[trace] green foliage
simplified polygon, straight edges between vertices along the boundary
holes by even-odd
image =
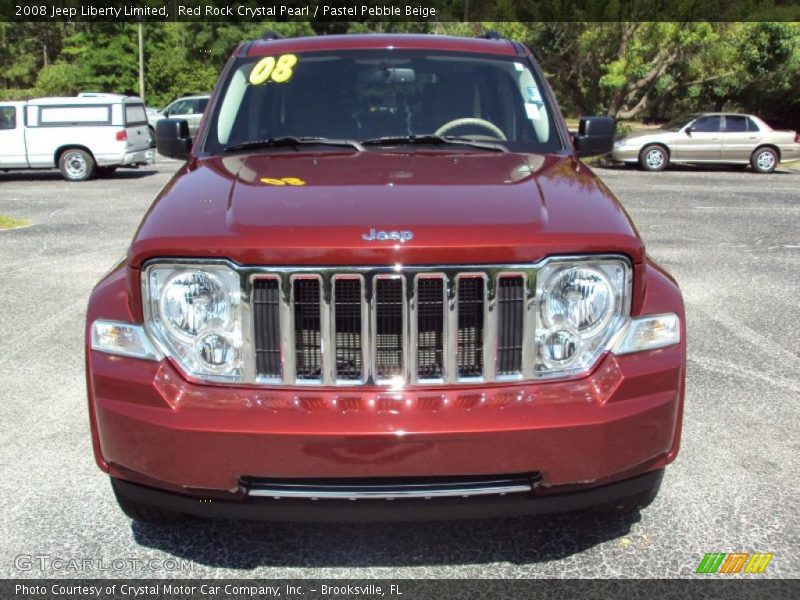
[[[86,75],[82,69],[74,64],[63,62],[57,62],[43,68],[39,73],[36,82],[36,89],[41,95],[52,96],[57,96],[62,95],[67,96],[74,95],[81,91],[84,87],[86,79]]]
[[[519,22],[519,2],[498,0],[493,5],[504,22],[473,21],[483,15],[486,5],[475,0],[455,0],[448,5],[449,21],[416,23],[397,22],[331,23],[287,22],[244,23],[148,22],[143,25],[146,98],[148,105],[163,106],[180,95],[211,90],[228,56],[240,41],[258,38],[268,29],[285,36],[343,33],[392,32],[474,36],[493,28],[507,38],[520,40],[533,49],[567,115],[608,113],[619,118],[665,119],[685,111],[717,109],[745,109],[768,118],[800,113],[800,22],[618,22],[629,4],[620,0],[598,0],[586,4],[586,16],[604,14],[608,22]],[[2,100],[43,95],[71,95],[82,90],[139,94],[137,25],[133,23],[70,23],[0,23],[0,92]],[[546,18],[549,4],[538,5],[527,18]],[[693,0],[683,0],[688,8]]]

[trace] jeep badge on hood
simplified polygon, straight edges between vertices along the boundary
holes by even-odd
[[[409,241],[414,237],[412,232],[407,230],[397,231],[379,231],[374,228],[371,228],[368,234],[362,234],[362,238],[366,241],[399,241],[402,243]]]

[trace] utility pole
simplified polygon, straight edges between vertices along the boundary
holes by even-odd
[[[138,56],[139,78],[139,95],[142,99],[144,101],[145,94],[144,75],[143,40],[143,29],[142,20],[139,18],[138,25]]]

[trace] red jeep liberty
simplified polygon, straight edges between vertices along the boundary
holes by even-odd
[[[88,397],[94,452],[124,511],[136,520],[167,521],[188,515],[297,520],[460,518],[539,513],[597,507],[631,512],[650,503],[679,447],[686,364],[684,310],[678,284],[646,255],[642,241],[621,205],[578,156],[611,151],[615,124],[607,117],[582,118],[579,131],[571,136],[541,71],[527,47],[492,35],[474,39],[421,35],[344,35],[295,39],[268,38],[239,45],[224,69],[195,138],[189,138],[186,120],[163,119],[157,130],[159,153],[186,160],[149,209],[124,260],[97,285],[90,298],[86,332]]]

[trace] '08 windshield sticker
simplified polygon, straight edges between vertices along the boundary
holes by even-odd
[[[298,57],[293,54],[284,54],[276,58],[272,56],[268,56],[261,59],[254,67],[250,74],[249,79],[250,83],[254,85],[259,85],[271,81],[278,83],[283,83],[289,81],[293,74],[293,69],[298,61]]]

